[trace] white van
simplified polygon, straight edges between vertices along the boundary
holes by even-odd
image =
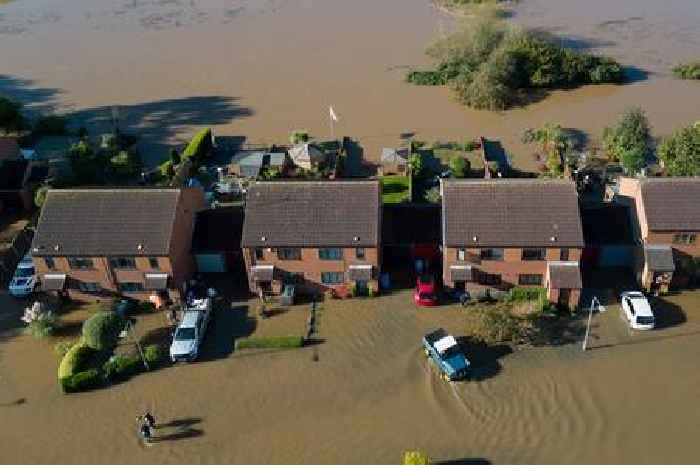
[[[170,349],[170,357],[173,362],[184,361],[192,362],[197,359],[199,353],[199,349],[203,340],[209,321],[211,312],[211,299],[207,298],[195,300],[189,305],[185,309],[182,320],[176,329]]]
[[[649,330],[655,328],[655,318],[650,305],[646,297],[641,292],[635,291],[630,292],[625,292],[621,294],[621,306],[625,316],[631,328],[641,330]]]

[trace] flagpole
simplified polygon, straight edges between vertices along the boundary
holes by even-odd
[[[329,124],[330,128],[331,140],[335,140],[334,131],[334,124],[333,117],[330,110],[331,108],[329,105]]]

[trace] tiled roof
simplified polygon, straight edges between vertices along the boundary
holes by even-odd
[[[43,206],[32,245],[33,255],[77,256],[136,255],[168,255],[176,212],[181,193],[178,189],[83,189],[79,190],[50,190]]]
[[[443,181],[443,221],[446,246],[456,247],[580,247],[584,245],[577,195],[574,183],[555,180],[447,180]]]
[[[299,247],[332,246],[340,247],[345,246],[378,246],[380,233],[379,216],[380,200],[378,181],[340,181],[288,182],[260,182],[253,185],[248,191],[243,233],[242,246],[247,247],[280,246]]]
[[[549,262],[549,279],[550,287],[554,289],[582,289],[582,280],[578,262],[572,262]]]
[[[655,231],[700,231],[700,188],[700,178],[690,178],[647,178],[640,180],[641,194],[649,230]]]

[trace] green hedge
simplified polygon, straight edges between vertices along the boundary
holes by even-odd
[[[144,352],[144,357],[147,363],[150,365],[156,366],[166,360],[167,354],[164,348],[158,345],[153,344],[145,347]]]
[[[88,361],[95,355],[95,350],[83,344],[79,343],[70,348],[63,357],[59,366],[58,375],[59,379],[70,377],[86,368]]]
[[[304,338],[301,336],[275,336],[271,337],[254,337],[236,340],[235,345],[236,349],[251,349],[274,348],[298,348],[303,346],[304,342]]]
[[[181,156],[181,160],[183,161],[191,158],[193,162],[201,161],[209,152],[212,148],[211,139],[211,131],[210,127],[205,129],[201,130],[193,137]]]
[[[513,302],[531,301],[543,299],[546,299],[546,289],[541,287],[513,287],[509,292],[506,301]]]
[[[142,360],[137,356],[126,356],[118,355],[113,357],[103,365],[102,369],[104,379],[107,381],[121,381],[129,378],[141,372],[144,368]]]
[[[97,350],[110,350],[117,344],[119,334],[124,327],[124,320],[117,314],[113,312],[99,312],[84,322],[82,329],[83,339],[86,345]]]
[[[100,372],[96,369],[92,369],[79,372],[71,376],[60,378],[60,383],[64,392],[69,393],[78,392],[93,389],[101,386],[103,382]]]

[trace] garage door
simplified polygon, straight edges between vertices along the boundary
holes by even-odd
[[[203,273],[207,273],[226,272],[227,270],[226,265],[225,254],[196,254],[196,259],[198,271]]]

